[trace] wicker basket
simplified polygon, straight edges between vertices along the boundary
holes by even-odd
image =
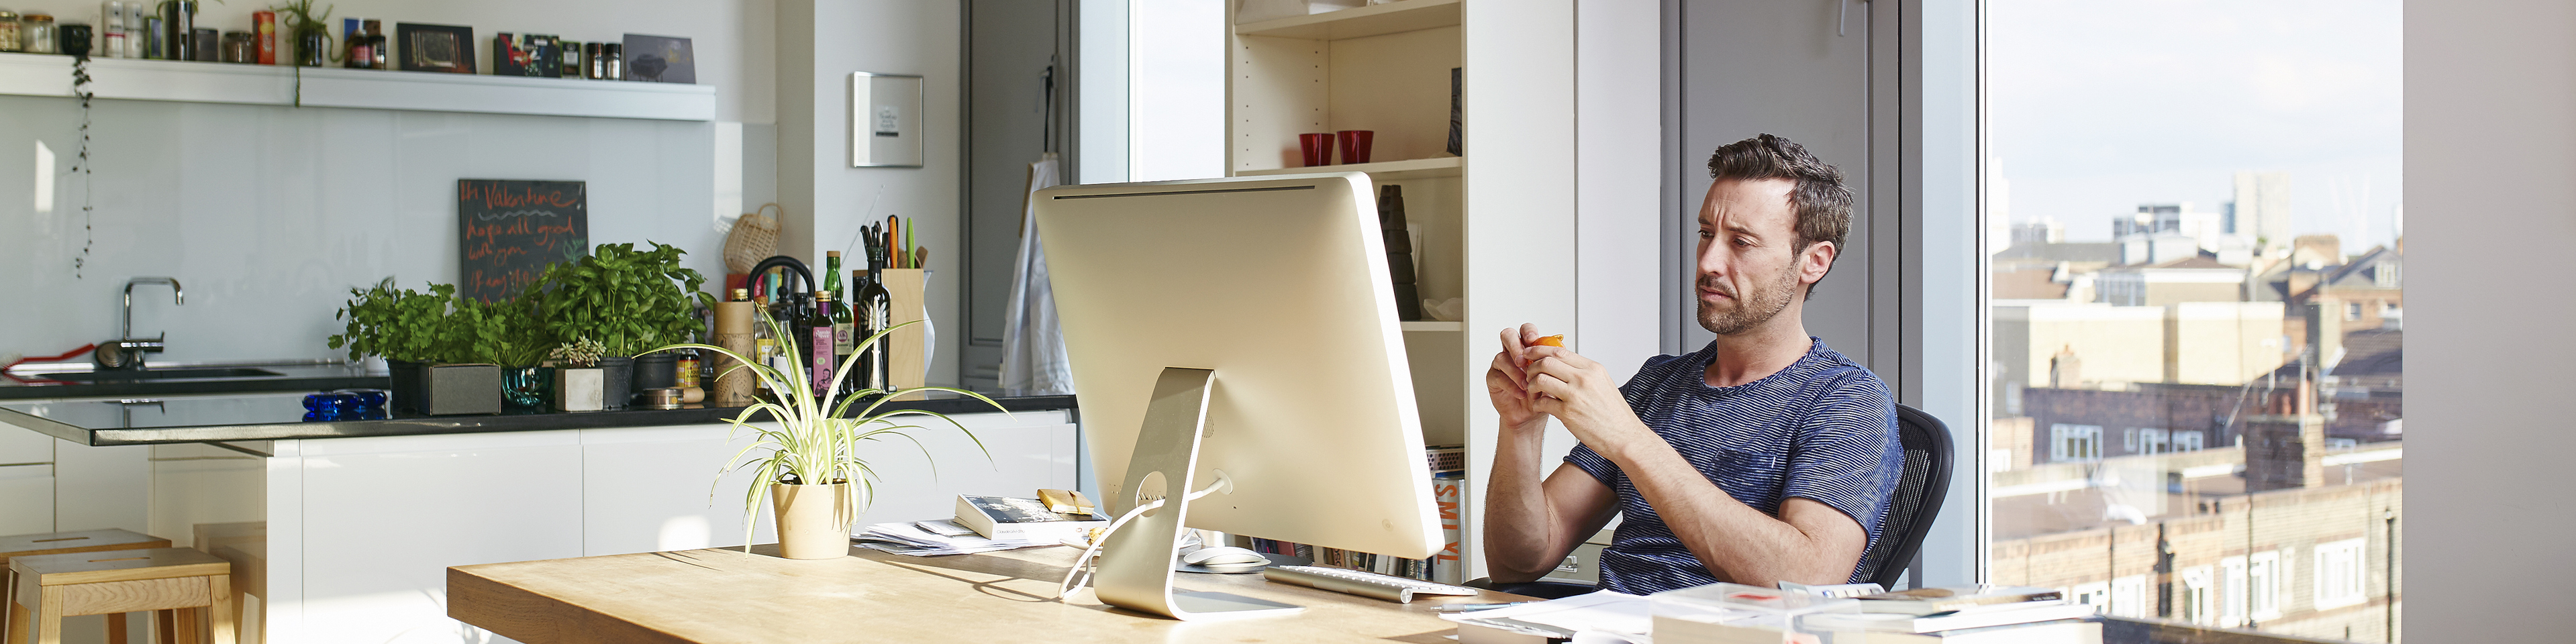
[[[756,212],[743,215],[729,233],[725,245],[723,258],[730,273],[746,274],[759,262],[777,254],[777,244],[782,226],[783,210],[776,202],[762,205]],[[771,209],[779,209],[779,215],[775,216],[764,214]]]

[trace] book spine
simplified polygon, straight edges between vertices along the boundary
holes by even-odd
[[[1445,548],[1432,556],[1429,565],[1430,571],[1424,578],[1441,583],[1457,584],[1462,582],[1463,563],[1461,556],[1463,493],[1463,478],[1434,478],[1433,487]]]

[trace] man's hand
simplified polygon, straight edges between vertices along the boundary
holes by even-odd
[[[1522,349],[1529,362],[1523,370],[1530,406],[1539,413],[1556,417],[1581,441],[1604,453],[1639,437],[1652,438],[1651,431],[1639,421],[1618,388],[1618,383],[1601,364],[1563,347],[1529,346]]]
[[[1533,406],[1530,392],[1527,388],[1528,375],[1523,366],[1527,359],[1524,355],[1539,336],[1535,324],[1525,324],[1516,329],[1505,329],[1501,333],[1504,350],[1496,355],[1486,375],[1486,382],[1492,403],[1499,414],[1502,426],[1507,430],[1529,427],[1543,420],[1542,413]]]

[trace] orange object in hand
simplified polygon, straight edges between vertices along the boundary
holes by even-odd
[[[1564,347],[1564,334],[1547,336],[1537,339],[1534,344],[1537,346]]]

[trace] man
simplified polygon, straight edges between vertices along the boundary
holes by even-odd
[[[1652,358],[1622,387],[1613,382],[1602,365],[1567,349],[1537,345],[1534,325],[1503,331],[1503,345],[1485,379],[1502,424],[1485,509],[1485,547],[1493,581],[1536,580],[1617,513],[1626,516],[1599,562],[1603,588],[1640,594],[1726,581],[1768,587],[1780,581],[1827,585],[1867,579],[1862,556],[1879,537],[1879,521],[1903,465],[1891,396],[1878,377],[1805,333],[1801,306],[1842,250],[1853,200],[1840,172],[1786,139],[1767,134],[1720,147],[1708,162],[1714,181],[1698,215],[1696,318],[1717,337],[1697,353]],[[1540,477],[1542,435],[1552,415],[1582,442],[1543,482]]]

